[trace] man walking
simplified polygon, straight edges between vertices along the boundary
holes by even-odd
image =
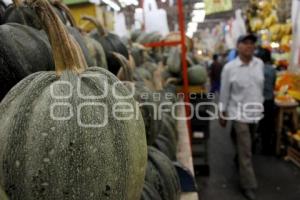
[[[261,119],[263,111],[263,97],[264,77],[263,68],[264,66],[262,61],[254,56],[255,46],[257,39],[253,34],[240,36],[237,43],[238,57],[224,66],[221,78],[220,103],[220,123],[222,127],[226,127],[227,120],[231,120],[236,137],[236,144],[237,150],[239,171],[241,188],[244,195],[247,199],[252,200],[256,199],[255,191],[257,187],[257,182],[252,163],[252,135],[255,133],[257,122]]]
[[[219,93],[220,91],[221,74],[223,66],[222,65],[219,61],[219,55],[215,54],[213,56],[213,62],[210,67],[210,73],[209,73],[211,84],[211,93]]]

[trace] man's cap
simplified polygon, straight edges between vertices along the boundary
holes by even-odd
[[[254,42],[252,43],[256,43],[257,41],[257,37],[253,34],[245,34],[247,35],[242,35],[238,38],[237,43],[237,44],[245,42],[246,40],[250,40]]]

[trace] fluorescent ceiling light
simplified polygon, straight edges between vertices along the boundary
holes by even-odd
[[[199,2],[195,4],[194,3],[194,8],[197,9],[201,9],[205,8],[205,3],[203,2]]]

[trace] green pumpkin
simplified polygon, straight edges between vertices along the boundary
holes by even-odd
[[[131,120],[116,120],[112,113],[113,105],[123,102],[135,106],[135,102],[133,98],[121,100],[112,94],[112,85],[118,82],[117,78],[105,69],[94,67],[86,69],[86,64],[79,46],[74,39],[69,36],[62,23],[51,8],[49,3],[45,0],[36,0],[33,5],[43,22],[52,46],[56,72],[37,72],[27,77],[15,86],[0,103],[0,183],[7,192],[11,200],[42,200],[63,199],[86,200],[113,199],[140,199],[144,180],[147,152],[144,124],[141,117]],[[120,83],[114,90],[120,96],[129,96],[129,91]],[[78,95],[80,90],[83,96],[102,95],[106,89],[108,94],[102,98],[86,100]],[[102,127],[89,127],[87,124],[103,121],[106,116],[108,123]],[[88,103],[96,103],[107,106],[107,112],[100,106],[84,106]],[[94,76],[104,76],[107,80],[98,78]],[[117,116],[127,116],[123,112]],[[71,114],[73,109],[73,117],[67,118]],[[59,97],[67,97],[60,100]],[[135,107],[134,111],[139,112]]]
[[[143,32],[143,31],[139,29],[135,29],[137,30],[133,30],[130,34],[130,38],[131,42],[135,43],[135,41],[136,43],[138,38]]]
[[[141,199],[142,200],[161,200],[161,198],[157,190],[151,185],[147,182],[145,182],[144,185],[142,194]]]
[[[154,142],[158,134],[158,129],[160,121],[156,120],[154,114],[155,114],[155,110],[154,109],[153,104],[158,105],[154,102],[153,98],[153,94],[151,90],[150,90],[146,87],[145,86],[143,82],[134,82],[133,79],[133,73],[130,67],[129,68],[129,63],[124,56],[120,55],[121,54],[114,53],[114,54],[119,61],[119,62],[122,67],[122,74],[123,75],[119,74],[121,78],[120,78],[131,93],[133,93],[134,98],[139,104],[145,125],[147,140],[147,144],[151,146]]]
[[[122,55],[128,59],[129,59],[129,55],[128,50],[126,46],[122,41],[118,35],[114,34],[106,31],[102,24],[96,18],[88,16],[85,16],[81,19],[86,20],[94,24],[97,28],[89,33],[89,36],[93,38],[99,42],[102,46],[105,52],[106,58],[108,65],[108,70],[114,74],[117,75],[117,74],[121,67],[112,52],[116,52]]]
[[[171,161],[162,153],[158,150],[152,147],[148,147],[148,161],[145,181],[147,182],[151,185],[158,191],[160,195],[162,200],[179,200],[180,196],[180,181],[176,170]]]
[[[7,7],[5,3],[1,0],[0,1],[0,26],[3,22],[3,19],[6,8]]]
[[[162,134],[159,134],[156,140],[154,145],[153,146],[157,148],[160,151],[166,155],[170,160],[174,161],[178,160],[176,158],[176,146],[169,140],[171,139],[167,138],[168,137]]]
[[[0,199],[3,200],[8,200],[8,199],[5,193],[2,189],[0,185]]]
[[[82,37],[84,38],[84,41],[89,51],[89,55],[90,54],[93,61],[93,66],[98,66],[107,69],[107,63],[104,50],[101,44],[94,39],[86,35],[86,36]]]
[[[177,74],[176,75],[180,74],[181,70],[181,52],[180,48],[176,47],[174,47],[169,50],[167,61],[168,71],[173,74]]]
[[[159,42],[162,38],[162,36],[157,32],[152,32],[150,33],[144,33],[140,34],[138,38],[137,37],[137,42],[141,44],[146,44],[150,43]]]
[[[6,10],[3,19],[4,23],[17,23],[27,25],[35,28],[40,30],[42,28],[40,20],[34,10],[28,6],[27,2],[20,0],[13,0],[13,4],[10,4]],[[56,13],[60,18],[63,22],[65,24],[67,23],[67,19],[65,18],[63,13],[59,10],[57,6],[53,7]]]
[[[0,86],[1,84],[0,93],[0,100],[2,100],[9,90],[21,80],[27,76],[35,72],[42,71],[47,71],[54,70],[54,62],[52,56],[52,51],[47,36],[44,31],[40,31],[28,26],[23,25],[14,23],[9,23],[0,26]],[[35,48],[27,48],[30,46]]]
[[[190,85],[203,85],[207,82],[208,76],[207,71],[204,66],[198,65],[197,65],[190,67],[188,70],[188,78]]]
[[[32,27],[36,29],[41,30],[42,28],[41,20],[33,8],[31,8],[28,4],[28,2],[23,2],[20,0],[15,0],[14,3],[9,6],[6,11],[3,19],[4,23],[16,23],[21,24]],[[65,24],[70,24],[75,27],[67,26],[68,31],[76,40],[79,44],[82,50],[88,65],[89,66],[93,66],[93,62],[85,43],[84,44],[83,38],[80,33],[76,27],[76,24],[74,19],[72,19],[72,15],[68,12],[66,6],[63,5],[63,4],[56,1],[52,1],[55,2],[51,6],[62,21]],[[66,19],[65,15],[68,16]],[[26,43],[26,41],[22,42]],[[64,6],[64,11],[63,9]]]

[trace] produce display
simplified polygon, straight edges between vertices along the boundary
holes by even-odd
[[[284,16],[281,13],[285,12],[286,13],[291,11],[283,11],[282,8],[284,4],[288,4],[288,1],[280,0],[252,0],[247,10],[246,14],[250,31],[258,34],[261,38],[263,46],[267,48],[271,49],[275,48],[280,50],[280,54],[289,54],[291,50],[292,32],[292,21],[290,17]],[[275,61],[277,66],[282,66],[282,62],[289,62],[289,58],[284,58],[281,56],[274,56]]]
[[[288,72],[284,72],[278,76],[275,87],[276,99],[278,102],[287,103],[294,103],[296,99],[297,100],[299,101],[300,99],[300,75],[296,73]]]
[[[89,36],[98,41],[102,46],[105,52],[106,58],[108,64],[108,70],[112,72],[112,73],[116,75],[119,71],[120,67],[119,63],[115,61],[115,56],[111,53],[115,52],[119,53],[129,59],[129,55],[128,50],[119,37],[113,33],[107,32],[100,22],[96,19],[92,17],[88,16],[84,16],[82,20],[87,20],[92,23],[96,26],[96,29],[89,33]]]
[[[78,27],[68,7],[59,0],[16,0],[6,8],[0,0],[0,82],[1,86],[0,95],[0,200],[37,200],[66,199],[82,200],[115,199],[176,200],[180,198],[181,192],[179,177],[173,162],[177,161],[178,130],[176,121],[169,111],[159,113],[157,110],[161,104],[165,104],[164,109],[171,110],[173,104],[177,102],[175,82],[180,83],[181,63],[177,76],[173,77],[165,61],[170,49],[144,47],[143,44],[175,39],[179,34],[171,35],[167,38],[162,38],[160,34],[134,31],[129,38],[121,39],[116,35],[107,31],[97,19],[87,16],[82,18],[97,27],[92,32],[85,32]],[[123,120],[117,119],[114,110],[116,105],[125,105],[133,108],[134,118]],[[190,75],[195,84],[205,84],[204,75],[199,78]],[[120,118],[127,118],[126,106],[118,114]],[[204,68],[194,70],[191,64],[194,75],[202,74]],[[188,43],[190,50],[192,44]],[[123,41],[128,41],[125,45]]]
[[[0,157],[0,178],[10,199],[63,199],[67,198],[80,199],[102,199],[108,197],[112,199],[138,199],[141,191],[144,178],[146,162],[146,141],[144,125],[142,118],[123,121],[112,121],[113,117],[111,112],[103,113],[103,109],[90,107],[78,111],[83,124],[90,122],[95,122],[94,119],[107,117],[111,120],[105,127],[89,128],[77,123],[79,119],[73,118],[66,121],[59,121],[51,119],[48,109],[59,102],[57,98],[66,96],[70,93],[69,89],[58,84],[63,81],[69,83],[76,92],[80,86],[82,95],[100,95],[99,92],[108,89],[108,95],[103,99],[96,99],[97,103],[105,102],[110,110],[114,102],[120,101],[112,94],[111,87],[118,79],[111,73],[101,68],[93,67],[86,69],[87,66],[80,48],[76,41],[69,36],[65,28],[46,1],[38,0],[33,4],[40,18],[52,46],[55,64],[55,72],[37,72],[27,77],[17,84],[6,96],[2,102],[0,108],[1,112],[0,121],[2,129],[0,134],[1,138]],[[74,92],[69,100],[70,107],[77,107],[87,102]],[[116,89],[117,95],[128,96],[129,92],[120,84]],[[64,116],[68,111],[59,109],[52,114],[56,116]],[[107,77],[107,84],[104,79],[95,79],[91,74]],[[49,91],[55,84],[57,88],[53,89],[56,96],[50,95]],[[134,105],[134,99],[128,99],[124,102]],[[81,85],[78,84],[79,76],[86,76],[82,81]]]

